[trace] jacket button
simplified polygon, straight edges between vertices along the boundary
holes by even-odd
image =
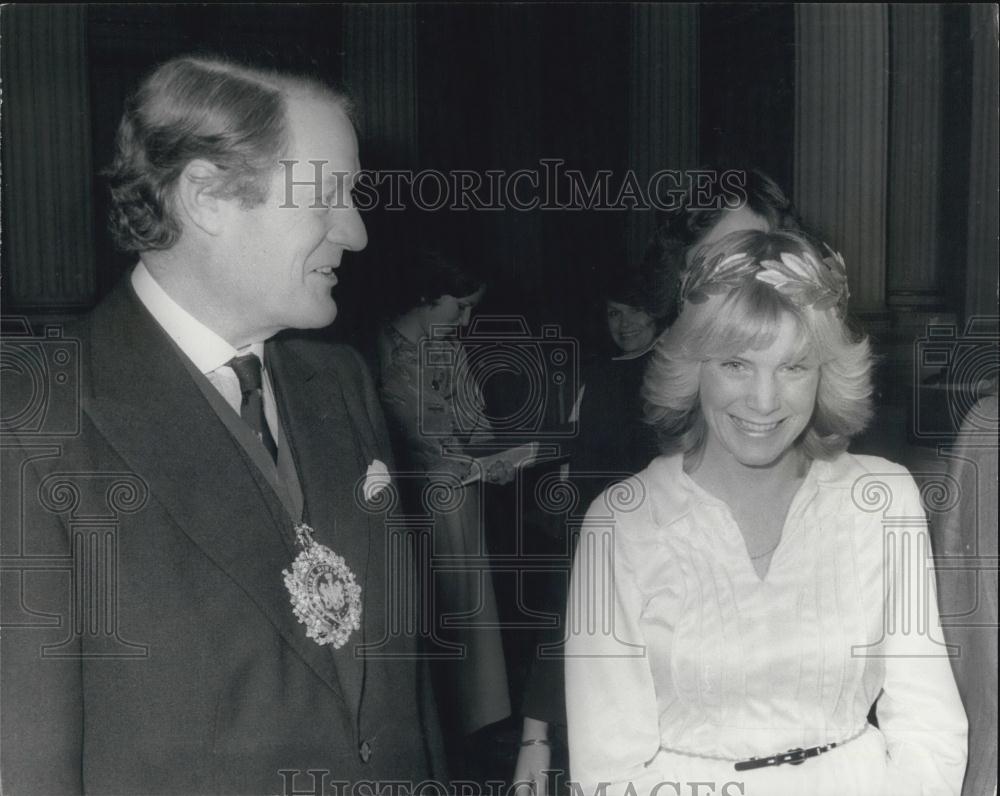
[[[359,755],[362,762],[367,764],[371,759],[373,752],[372,746],[369,741],[365,740],[359,747]]]

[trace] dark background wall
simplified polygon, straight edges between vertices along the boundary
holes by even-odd
[[[727,166],[755,163],[789,191],[793,180],[795,73],[794,7],[786,4],[733,6],[720,4],[702,6],[699,11],[701,23],[699,57],[702,85],[699,110],[701,143],[704,161]]]
[[[156,6],[158,5],[7,6],[0,10],[3,33],[3,312],[39,320],[73,315],[92,307],[133,262],[114,251],[106,231],[107,189],[99,171],[111,161],[114,134],[125,98],[151,66],[181,52],[212,51],[267,65],[311,72],[346,86],[358,98],[362,164],[368,169],[539,170],[542,159],[554,158],[590,177],[608,170],[613,190],[630,173],[703,164],[762,166],[802,205],[818,230],[834,230],[832,244],[853,257],[854,301],[890,363],[882,369],[885,397],[904,404],[908,394],[890,395],[892,383],[914,383],[913,345],[929,321],[951,323],[961,330],[969,317],[997,313],[997,69],[989,6],[849,6],[737,5],[663,6],[615,4]],[[409,213],[377,209],[365,215],[371,241],[368,250],[347,259],[338,290],[342,314],[329,333],[362,342],[370,338],[391,291],[393,269],[406,265],[405,228],[424,228],[443,238],[460,240],[490,274],[491,288],[483,311],[523,314],[530,326],[555,322],[592,351],[604,335],[595,301],[601,281],[637,260],[654,219],[651,212],[575,208],[560,210]],[[859,216],[853,209],[861,203],[880,212]],[[856,42],[850,26],[874,35]]]
[[[545,5],[515,6],[426,5],[414,9],[402,42],[390,18],[361,20],[373,31],[375,49],[392,46],[406,51],[414,109],[412,130],[369,130],[361,108],[362,157],[365,168],[538,170],[542,158],[557,158],[586,175],[611,170],[616,187],[629,167],[630,8],[626,5]],[[114,135],[126,97],[150,67],[180,52],[213,51],[262,64],[314,72],[337,83],[376,83],[381,66],[386,93],[400,92],[392,71],[399,64],[380,65],[378,55],[354,59],[352,74],[345,74],[345,36],[350,25],[343,6],[157,6],[94,5],[75,9],[8,7],[2,14],[15,37],[60,20],[51,17],[82,16],[82,63],[62,68],[85,67],[88,116],[80,125],[89,140],[92,254],[72,265],[95,272],[91,288],[64,302],[14,288],[4,293],[6,309],[76,312],[96,302],[132,263],[114,250],[105,229],[108,195],[100,170],[110,162]],[[625,211],[573,210],[452,214],[434,222],[449,234],[468,238],[493,273],[492,305],[563,323],[580,335],[592,331],[586,313],[604,271],[619,269],[638,253],[628,251]],[[703,8],[701,35],[685,43],[688,57],[701,68],[701,107],[671,108],[670,113],[700,117],[704,157],[692,151],[689,163],[663,163],[662,168],[681,168],[705,160],[731,163],[756,162],[790,186],[791,51],[780,58],[754,58],[746,36],[768,38],[778,28],[790,47],[791,7]],[[372,232],[370,249],[358,258],[376,277],[356,274],[343,289],[364,293],[382,282],[382,269],[400,256],[391,248],[400,214],[374,212],[367,220]],[[739,62],[713,56],[718,52],[740,52]],[[5,207],[16,201],[5,181]],[[8,151],[4,157],[31,157],[33,153]],[[364,322],[362,318],[345,318],[341,327]],[[8,58],[8,73],[21,65]]]

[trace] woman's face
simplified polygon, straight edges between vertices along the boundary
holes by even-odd
[[[610,336],[617,347],[624,353],[632,353],[644,350],[651,345],[656,333],[655,320],[647,313],[641,309],[613,301],[607,301],[607,320]]]
[[[445,294],[423,308],[423,325],[425,334],[429,335],[433,326],[440,325],[465,327],[469,324],[472,311],[481,300],[485,291],[485,287],[480,287],[475,293],[462,297],[456,297]]]
[[[700,406],[707,426],[704,458],[752,467],[769,467],[777,464],[789,452],[812,418],[819,380],[819,362],[809,350],[803,352],[799,327],[792,315],[786,313],[782,318],[777,334],[770,346],[757,350],[749,350],[707,360],[702,364],[699,389]]]

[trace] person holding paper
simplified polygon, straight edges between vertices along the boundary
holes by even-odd
[[[381,329],[378,344],[380,395],[401,466],[410,472],[409,512],[429,511],[433,518],[431,553],[436,560],[450,561],[448,571],[429,573],[435,651],[454,656],[435,661],[435,686],[454,776],[475,776],[476,745],[471,737],[478,731],[508,717],[511,711],[508,679],[485,538],[479,483],[469,478],[479,465],[462,451],[464,446],[488,441],[492,435],[481,391],[471,373],[456,332],[467,323],[485,291],[485,281],[460,259],[445,251],[421,248],[403,276],[403,310]],[[514,470],[500,458],[481,475],[490,483],[510,482]],[[431,494],[448,497],[432,502]]]

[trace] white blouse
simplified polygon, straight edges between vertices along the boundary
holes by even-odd
[[[607,490],[590,508],[581,534],[571,587],[566,664],[571,777],[590,795],[604,782],[609,793],[633,791],[636,796],[690,794],[693,782],[712,782],[698,793],[757,794],[958,794],[966,760],[966,721],[940,631],[925,517],[916,485],[906,469],[880,458],[842,454],[831,462],[814,461],[789,510],[782,536],[763,580],[757,575],[728,506],[702,489],[682,471],[682,457],[661,457],[632,479]],[[736,772],[734,761],[835,742],[840,747],[800,763]],[[865,718],[876,699],[879,730]]]

